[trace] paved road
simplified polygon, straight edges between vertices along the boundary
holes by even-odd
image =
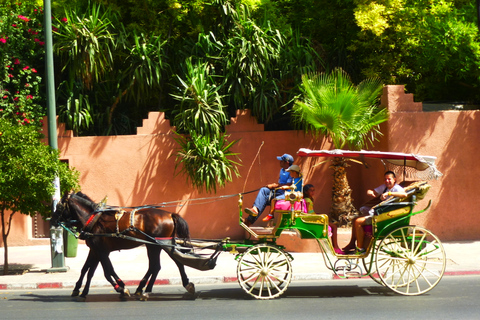
[[[288,319],[369,319],[424,319],[478,319],[480,314],[480,305],[477,300],[480,287],[480,275],[473,276],[447,276],[431,291],[424,295],[411,297],[398,295],[368,279],[308,281],[298,281],[290,285],[286,293],[279,299],[263,301],[255,300],[246,295],[237,284],[224,283],[197,285],[197,292],[194,296],[187,294],[181,286],[167,286],[157,287],[150,300],[146,302],[135,301],[132,297],[121,302],[118,295],[108,288],[93,288],[86,303],[81,303],[70,297],[70,289],[19,290],[8,290],[0,292],[0,319],[194,319],[227,319],[231,320],[244,319],[273,319],[277,320]]]

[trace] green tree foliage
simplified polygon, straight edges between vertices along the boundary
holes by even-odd
[[[218,15],[212,18],[214,27],[210,32],[199,33],[196,40],[185,43],[178,52],[181,59],[196,59],[210,63],[211,73],[217,84],[221,87],[220,92],[224,99],[229,115],[234,115],[237,109],[251,109],[253,113],[261,123],[269,124],[274,122],[291,108],[293,99],[298,92],[298,86],[303,73],[317,70],[322,67],[322,61],[307,39],[303,38],[298,32],[293,32],[289,27],[284,27],[284,33],[277,29],[267,20],[255,21],[248,7],[231,1],[216,0],[213,5],[220,9]]]
[[[292,106],[291,102],[297,93],[302,72],[316,70],[321,64],[321,60],[306,38],[284,26],[281,31],[272,26],[266,16],[256,22],[247,6],[236,0],[192,1],[138,1],[134,3],[115,1],[93,1],[87,6],[79,4],[83,1],[78,0],[71,3],[61,2],[66,8],[57,10],[57,31],[55,35],[55,50],[62,64],[61,84],[58,93],[59,115],[76,134],[132,134],[149,111],[161,110],[174,119],[181,107],[174,96],[178,96],[177,81],[187,78],[185,64],[189,58],[194,64],[207,62],[210,75],[225,103],[224,118],[235,114],[237,109],[250,108],[262,123],[275,123]],[[155,22],[148,18],[147,9],[153,14],[158,14]],[[168,20],[168,31],[159,20]],[[263,10],[259,4],[256,10],[258,17]],[[176,11],[176,18],[172,20],[170,12]],[[126,4],[132,7],[126,12]],[[174,123],[178,128],[184,124]]]
[[[280,13],[292,28],[299,31],[302,36],[310,40],[321,54],[329,70],[339,67],[343,69],[351,75],[355,81],[359,81],[363,77],[360,77],[360,67],[355,52],[347,49],[357,37],[357,34],[360,30],[355,21],[354,16],[354,10],[356,6],[355,0],[277,0],[272,1]]]
[[[130,32],[125,29],[114,11],[101,5],[92,4],[82,15],[73,9],[67,9],[57,20],[55,51],[64,64],[61,84],[59,88],[59,116],[77,134],[131,134],[159,98],[162,88],[162,77],[164,69],[167,65],[164,59],[163,47],[165,43],[159,35],[136,34],[135,30]]]
[[[480,83],[480,47],[476,14],[475,1],[442,0],[438,1],[428,0],[379,0],[375,1],[357,0],[358,5],[355,11],[355,19],[362,30],[358,38],[349,48],[354,51],[359,51],[364,68],[362,73],[368,77],[377,76],[390,84],[406,84],[409,91],[415,93],[415,98],[421,100],[478,100],[480,96],[478,90]]]
[[[250,108],[261,123],[273,123],[291,108],[293,99],[299,92],[298,86],[302,73],[316,70],[321,60],[306,38],[284,26],[285,33],[280,32],[264,17],[256,22],[247,6],[236,0],[216,0],[211,1],[139,1],[135,3],[114,1],[94,1],[82,11],[69,6],[57,16],[56,51],[63,64],[59,94],[60,116],[76,134],[131,134],[150,110],[163,110],[181,133],[189,136],[179,143],[185,157],[177,159],[184,165],[192,159],[191,154],[203,154],[204,148],[215,149],[214,154],[236,155],[228,150],[236,142],[228,143],[222,133],[229,118],[238,109]],[[212,190],[211,181],[231,179],[231,175],[205,164],[211,172],[202,175],[207,191]],[[235,160],[225,163],[232,172],[237,173]],[[126,3],[132,6],[129,12],[124,11]],[[210,158],[203,158],[206,163],[211,163]],[[189,175],[199,172],[186,170]],[[185,147],[199,149],[185,151]],[[198,165],[198,157],[194,162]]]
[[[79,188],[78,181],[79,173],[73,169],[68,169],[67,165],[59,161],[59,153],[40,141],[41,135],[34,126],[25,126],[13,124],[4,119],[0,119],[0,213],[2,225],[2,235],[5,251],[5,260],[4,273],[8,275],[8,245],[7,240],[10,230],[13,217],[17,212],[32,216],[39,212],[44,218],[50,216],[52,199],[55,189],[53,183],[55,177],[60,177],[61,192],[68,192]],[[11,215],[6,215],[8,210]]]

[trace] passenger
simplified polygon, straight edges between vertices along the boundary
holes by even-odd
[[[312,184],[308,184],[303,187],[304,198],[306,203],[307,209],[307,213],[311,214],[315,214],[313,207],[315,188]],[[344,254],[344,252],[340,249],[338,245],[337,234],[337,225],[333,224],[334,223],[329,223],[329,231],[331,231],[331,237],[332,243],[334,250],[337,254]]]
[[[360,215],[353,220],[352,233],[351,239],[347,246],[343,248],[343,251],[348,252],[355,250],[356,254],[363,254],[366,250],[364,247],[364,238],[365,234],[363,226],[372,224],[372,219],[375,211],[369,206],[363,206],[359,209]],[[371,189],[367,191],[367,195],[374,197],[379,197],[379,202],[386,200],[393,197],[397,197],[402,198],[407,196],[407,194],[403,188],[396,183],[396,178],[395,173],[391,171],[387,171],[384,175],[384,184],[372,190]],[[355,241],[358,244],[355,246]]]
[[[299,166],[297,165],[292,165],[285,171],[289,172],[293,179],[291,185],[288,185],[280,187],[283,190],[287,190],[296,191],[302,192],[303,182],[303,176],[300,171],[301,171]],[[262,220],[266,222],[274,218],[274,214],[273,214],[275,203],[278,200],[283,200],[285,199],[285,195],[284,193],[272,200],[271,205],[272,211]],[[292,185],[296,188],[292,190],[291,187]]]
[[[254,223],[263,212],[267,205],[270,204],[271,200],[284,194],[285,190],[281,189],[275,190],[277,188],[284,186],[291,186],[293,179],[289,172],[285,171],[294,163],[294,159],[290,154],[285,154],[276,158],[280,161],[280,170],[278,182],[269,184],[261,188],[258,193],[255,201],[252,208],[245,208],[245,211],[250,215],[243,222],[248,226]]]

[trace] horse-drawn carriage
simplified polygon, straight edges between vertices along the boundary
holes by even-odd
[[[301,239],[315,239],[321,249],[327,267],[341,278],[368,276],[378,283],[400,294],[407,295],[423,294],[436,286],[444,274],[446,262],[444,249],[439,239],[430,231],[422,227],[410,224],[411,217],[428,209],[431,203],[419,211],[414,210],[418,200],[423,199],[431,186],[426,182],[441,175],[435,167],[435,158],[410,154],[368,151],[318,150],[299,149],[298,155],[302,157],[334,157],[355,158],[361,162],[369,158],[381,160],[387,170],[392,170],[403,176],[407,197],[401,199],[391,198],[374,206],[374,215],[366,249],[363,254],[339,254],[334,251],[328,230],[329,216],[322,214],[308,214],[297,205],[303,200],[299,192],[286,192],[286,198],[291,204],[289,210],[275,210],[275,224],[267,228],[254,228],[243,224],[243,194],[239,194],[239,222],[249,235],[248,239],[237,241],[226,239],[206,245],[203,241],[189,240],[186,223],[180,216],[164,211],[157,206],[146,206],[134,208],[99,206],[87,198],[74,194],[62,200],[56,213],[55,221],[69,230],[74,226],[82,229],[82,234],[91,250],[84,272],[90,271],[92,277],[96,266],[101,261],[106,276],[119,292],[128,293],[116,275],[108,258],[109,251],[135,247],[146,243],[150,263],[149,268],[136,293],[142,295],[143,288],[148,281],[146,300],[160,268],[159,255],[162,248],[173,258],[179,268],[185,288],[193,293],[194,287],[188,280],[183,268],[183,264],[202,270],[213,269],[219,252],[228,251],[235,254],[238,261],[237,276],[241,288],[248,294],[258,299],[269,299],[278,297],[286,291],[292,278],[292,256],[276,241],[285,230],[295,231]],[[206,255],[195,253],[188,243],[193,243],[195,247],[214,249],[213,253]],[[77,296],[83,278],[83,274],[74,291]],[[88,293],[88,281],[82,297]],[[148,230],[147,225],[153,226]]]

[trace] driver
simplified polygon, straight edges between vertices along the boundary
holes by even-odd
[[[266,207],[270,203],[273,198],[278,197],[284,194],[285,190],[283,189],[275,189],[284,186],[288,186],[292,184],[293,178],[287,170],[294,163],[294,158],[289,154],[285,154],[281,156],[277,156],[277,160],[279,160],[280,167],[281,167],[279,175],[278,183],[272,183],[262,187],[258,193],[255,201],[252,208],[245,208],[245,211],[250,215],[243,222],[248,226],[252,225],[262,213]]]
[[[349,252],[355,250],[355,254],[363,254],[366,250],[364,247],[364,236],[365,234],[363,226],[372,224],[372,219],[375,211],[369,206],[362,206],[359,210],[361,215],[353,220],[352,233],[351,239],[347,246],[343,248],[343,252]],[[379,197],[379,201],[383,201],[393,197],[397,197],[402,198],[408,195],[400,185],[396,184],[396,178],[395,173],[391,171],[387,171],[384,175],[384,184],[372,190],[373,189],[367,190],[367,195],[371,197]],[[357,246],[355,248],[355,241],[357,242]]]

